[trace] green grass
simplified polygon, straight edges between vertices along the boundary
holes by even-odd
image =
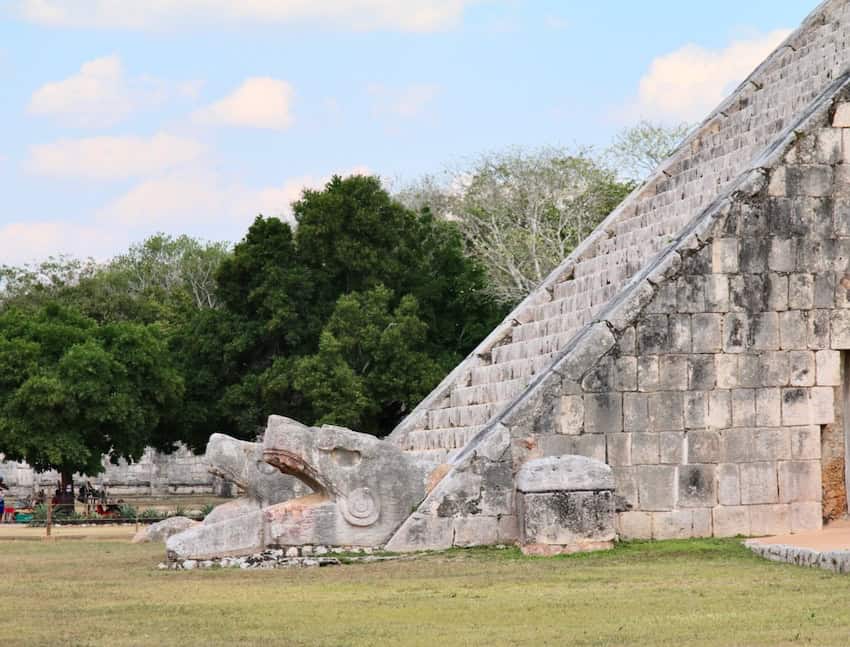
[[[201,571],[159,571],[155,568],[163,553],[162,545],[133,545],[120,541],[0,541],[0,568],[5,580],[0,588],[0,645],[422,645],[441,647],[465,645],[850,645],[850,577],[759,560],[734,540],[700,540],[625,544],[610,552],[558,558],[524,558],[516,549],[455,550],[401,561],[322,568],[255,571],[216,569]]]

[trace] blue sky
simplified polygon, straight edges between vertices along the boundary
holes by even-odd
[[[333,172],[367,171],[401,182],[469,160],[478,153],[514,146],[605,146],[617,131],[641,118],[670,122],[698,121],[817,5],[810,0],[715,0],[710,3],[675,0],[255,0],[150,0],[133,4],[118,0],[0,0],[0,263],[18,263],[60,253],[107,258],[153,232],[186,233],[213,240],[238,240],[257,213],[285,216],[303,185],[318,186]]]

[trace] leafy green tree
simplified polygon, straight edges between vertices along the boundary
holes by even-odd
[[[433,217],[427,210],[415,213],[391,198],[375,177],[333,178],[322,191],[308,191],[293,205],[296,227],[275,218],[257,218],[242,241],[222,263],[217,275],[220,310],[198,313],[177,332],[172,345],[187,381],[184,433],[194,447],[202,444],[213,429],[245,438],[255,436],[269,413],[276,412],[310,422],[335,422],[383,436],[501,319],[505,310],[487,292],[484,268],[466,255],[463,238],[455,225]]]
[[[444,375],[447,368],[422,349],[427,347],[428,325],[419,317],[417,300],[409,295],[404,296],[396,307],[392,307],[393,293],[381,285],[369,291],[342,295],[321,336],[318,353],[297,360],[293,373],[293,385],[302,393],[312,409],[312,417],[319,422],[332,422],[355,425],[358,430],[378,435],[425,396]]]
[[[148,445],[169,445],[175,433],[173,425],[183,391],[182,380],[170,361],[167,346],[158,327],[126,322],[100,324],[71,308],[55,304],[48,304],[36,309],[6,308],[0,316],[0,444],[8,458],[27,461],[38,470],[55,469],[62,473],[63,483],[68,483],[75,471],[93,474],[101,471],[101,455],[137,459]]]

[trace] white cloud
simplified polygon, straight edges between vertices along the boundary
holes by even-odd
[[[438,94],[440,90],[439,86],[432,84],[413,84],[399,88],[392,88],[379,84],[373,84],[366,88],[373,101],[372,111],[374,116],[390,116],[408,119],[418,117],[426,114],[429,107],[433,100]]]
[[[29,103],[29,113],[53,117],[68,125],[87,127],[91,126],[98,127],[110,126],[120,122],[136,111],[154,107],[175,96],[196,96],[201,84],[197,81],[183,82],[170,82],[147,77],[126,78],[120,57],[113,55],[85,62],[78,72],[63,80],[47,83],[34,92]]]
[[[119,230],[105,230],[101,227],[76,223],[48,221],[38,222],[15,222],[0,227],[0,263],[17,264],[44,260],[50,256],[68,254],[80,257],[93,257],[97,259],[104,259],[114,254],[116,250],[130,243],[125,234]]]
[[[231,24],[238,21],[264,24],[311,23],[337,28],[360,30],[382,29],[419,32],[426,32],[450,28],[459,22],[466,8],[480,0],[241,0],[147,0],[139,3],[122,0],[12,0],[15,13],[28,21],[53,26],[144,29],[167,29],[204,24]]]
[[[207,171],[175,172],[168,175],[143,181],[99,211],[97,217],[100,222],[132,228],[147,228],[152,230],[175,227],[189,228],[203,226],[204,230],[219,229],[225,234],[219,237],[241,237],[250,223],[260,214],[291,219],[291,203],[299,199],[304,188],[322,188],[332,174],[324,176],[305,176],[289,179],[280,186],[257,188],[234,182],[229,182],[215,173]],[[360,166],[337,172],[341,175],[369,174],[368,168]]]
[[[284,81],[263,77],[247,79],[229,95],[214,103],[195,112],[193,116],[198,123],[217,125],[237,126],[279,130],[284,130],[290,127],[294,121],[291,109],[294,91],[291,85]]]
[[[78,139],[62,139],[53,143],[32,146],[25,166],[28,171],[36,174],[62,178],[81,178],[93,180],[113,180],[157,173],[197,159],[204,153],[204,147],[196,141],[164,133],[160,133],[148,138],[133,136],[106,136]]]
[[[653,60],[648,71],[640,80],[638,95],[622,112],[623,117],[630,120],[642,118],[670,121],[694,122],[704,118],[714,108],[763,60],[790,34],[790,30],[778,30],[746,40],[734,41],[724,48],[714,51],[691,43]]]

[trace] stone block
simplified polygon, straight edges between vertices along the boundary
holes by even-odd
[[[781,502],[786,503],[821,501],[821,466],[819,461],[788,461],[779,463],[778,469],[779,479],[779,497]]]
[[[659,459],[661,464],[678,464],[682,463],[684,452],[685,435],[684,432],[662,432],[658,434],[659,438]]]
[[[699,355],[694,353],[693,355],[688,356],[688,388],[691,390],[704,391],[713,389],[716,384],[716,379],[715,356],[710,354]]]
[[[683,539],[689,538],[693,536],[693,512],[690,510],[676,510],[667,512],[652,512],[652,538],[656,540]]]
[[[703,391],[689,391],[684,394],[684,424],[686,429],[702,429],[707,425],[708,411],[708,399],[707,392]]]
[[[783,311],[788,309],[788,277],[771,272],[766,279],[767,297],[767,305],[768,309],[776,312]]]
[[[561,397],[560,410],[559,432],[563,434],[578,434],[582,433],[584,426],[584,419],[585,409],[583,396],[577,395]]]
[[[779,327],[779,315],[774,312],[766,312],[750,316],[749,324],[749,346],[756,350],[777,350],[780,344]]]
[[[460,547],[482,546],[493,545],[499,543],[499,519],[493,516],[475,515],[476,516],[460,517],[454,518],[453,525],[453,545]]]
[[[780,348],[784,350],[805,349],[808,347],[807,340],[808,327],[806,318],[801,310],[790,310],[778,313],[780,332]]]
[[[721,315],[713,313],[697,313],[692,316],[692,349],[694,353],[715,353],[720,351],[722,345],[721,328]]]
[[[811,424],[817,424],[824,425],[833,423],[835,419],[834,399],[835,395],[835,387],[814,387],[810,389],[811,405]]]
[[[791,386],[811,386],[815,384],[815,356],[814,352],[808,350],[792,351],[788,352],[789,370],[790,373],[789,378]]]
[[[717,492],[718,502],[720,505],[733,506],[739,505],[741,501],[740,492],[739,468],[737,464],[733,463],[724,463],[717,466],[716,472],[717,482]]]
[[[740,535],[747,536],[751,533],[750,516],[750,506],[718,506],[712,509],[714,536],[719,537],[732,537]]]
[[[631,438],[631,460],[634,465],[655,465],[659,463],[660,453],[659,445],[660,435],[656,433],[635,433],[628,434]]]
[[[729,283],[727,275],[723,274],[712,274],[706,276],[704,288],[705,294],[705,312],[722,313],[728,312],[730,308],[730,298]]]
[[[816,384],[820,386],[836,386],[841,384],[841,356],[840,351],[830,350],[820,350],[815,352],[816,364]]]
[[[696,508],[691,510],[693,517],[692,537],[710,537],[713,535],[712,514],[712,508]]]
[[[602,394],[588,394],[584,395],[585,417],[585,430],[589,433],[606,433],[622,431],[623,426],[622,405],[621,395],[617,393],[606,393]]]
[[[674,355],[661,355],[659,358],[659,389],[666,391],[680,390],[683,391],[688,389],[688,374],[689,364],[687,355]]]
[[[657,355],[643,355],[638,357],[638,390],[642,392],[651,392],[659,389],[659,364]]]
[[[823,524],[821,503],[816,502],[803,502],[799,503],[793,503],[790,505],[791,513],[791,532],[796,533],[821,529]]]
[[[737,386],[744,388],[753,388],[761,386],[762,377],[760,373],[760,354],[745,353],[734,356],[738,358],[738,367]]]
[[[731,424],[731,392],[727,390],[716,390],[709,392],[708,415],[708,426],[712,428],[719,429],[728,428]]]
[[[628,466],[632,464],[631,451],[631,440],[632,434],[626,433],[612,433],[606,435],[606,449],[607,463],[612,466]]]
[[[613,492],[607,491],[593,492],[577,491],[555,491],[557,492],[521,493],[518,497],[518,509],[521,522],[520,537],[523,552],[530,554],[551,554],[577,552],[612,547],[616,534]]]
[[[804,388],[796,387],[798,388],[785,388],[781,390],[782,412],[782,418],[784,426],[799,426],[813,423],[809,400],[809,391]]]
[[[658,354],[670,351],[670,341],[667,315],[661,314],[656,315],[646,315],[641,318],[637,325],[637,336],[638,350],[640,355]]]
[[[712,244],[712,273],[738,273],[738,238],[716,238]]]
[[[675,353],[690,353],[692,349],[691,315],[669,315],[669,351]]]
[[[734,354],[714,354],[715,364],[715,371],[717,388],[726,389],[735,388],[738,384],[738,355]]]
[[[756,390],[755,402],[756,414],[755,425],[762,427],[775,427],[781,425],[781,396],[779,388],[761,388]]]
[[[756,418],[755,413],[755,390],[751,389],[732,389],[732,423],[734,427],[747,427],[754,426]]]
[[[715,465],[702,465],[691,464],[680,466],[678,470],[678,507],[710,507],[715,505],[717,501],[715,471]]]
[[[813,308],[814,302],[814,279],[813,275],[806,273],[794,273],[789,275],[788,280],[788,307],[792,310],[808,310]]]
[[[689,431],[687,434],[687,458],[689,462],[696,463],[716,463],[720,458],[720,452],[721,446],[720,433],[717,431]]]
[[[627,511],[618,514],[618,530],[620,538],[624,540],[641,539],[648,539],[652,538],[652,513],[639,511]]]
[[[850,310],[833,310],[830,314],[831,348],[838,350],[850,350]]]
[[[640,393],[627,393],[623,393],[623,405],[624,431],[631,432],[633,431],[642,432],[648,431],[650,427],[648,408],[648,395]]]
[[[677,289],[677,310],[681,313],[697,313],[706,311],[706,281],[703,275],[683,275],[676,281]]]
[[[755,461],[766,461],[787,460],[791,458],[791,452],[790,433],[788,428],[758,428],[751,430],[742,430],[751,435],[751,441],[749,453],[749,459]]]
[[[743,463],[739,466],[740,474],[741,502],[746,505],[753,504],[778,503],[776,464],[772,462],[759,462],[757,463]]]
[[[795,427],[788,430],[791,448],[791,458],[797,460],[812,460],[821,458],[821,432],[819,426],[810,426],[806,427]]]
[[[648,406],[651,429],[657,431],[679,431],[683,429],[684,400],[682,392],[666,391],[648,395]]]
[[[770,250],[768,258],[768,266],[771,271],[776,272],[793,272],[796,268],[796,239],[792,238],[786,238],[772,237],[770,243]]]
[[[653,511],[661,511],[673,509],[675,502],[676,468],[672,466],[652,465],[642,465],[637,468],[639,505],[642,510]]]
[[[636,472],[636,467],[624,467],[612,466],[612,471],[614,475],[616,485],[615,490],[617,497],[621,498],[631,508],[638,508],[638,494]]]
[[[791,533],[791,514],[790,505],[784,504],[773,504],[771,505],[758,505],[750,506],[750,536],[765,536]]]
[[[766,352],[761,354],[759,364],[759,370],[761,377],[761,386],[772,387],[788,385],[789,380],[789,365],[787,353],[779,351],[780,352]]]
[[[749,316],[744,313],[729,313],[724,316],[723,327],[723,351],[727,353],[741,353],[746,351],[749,333]]]

